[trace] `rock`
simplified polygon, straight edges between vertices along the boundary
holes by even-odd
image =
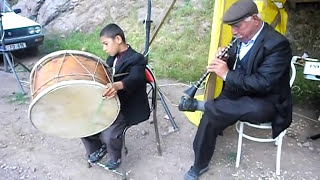
[[[172,126],[169,126],[168,129],[168,134],[170,134],[176,131],[174,129]]]
[[[149,134],[149,132],[145,130],[142,130],[141,133],[141,135],[145,136],[145,135]]]
[[[7,145],[5,144],[0,143],[0,148],[3,148],[1,149],[6,148],[7,148]]]
[[[313,146],[312,145],[312,143],[310,142],[306,142],[302,144],[302,146],[307,147]]]

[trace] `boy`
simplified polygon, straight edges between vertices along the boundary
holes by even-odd
[[[122,143],[121,136],[125,127],[137,124],[148,119],[150,114],[148,99],[146,91],[146,79],[145,74],[146,62],[143,55],[133,50],[130,46],[126,44],[124,33],[118,25],[114,24],[109,24],[103,28],[100,33],[100,40],[103,46],[103,50],[109,54],[107,61],[108,66],[112,68],[112,72],[114,76],[114,83],[108,84],[102,96],[108,98],[112,98],[117,94],[119,98],[121,106],[120,107],[120,112],[117,118],[112,125],[105,130],[93,136],[82,138],[82,142],[83,142],[87,152],[89,162],[94,163],[100,161],[107,152],[108,154],[106,166],[109,170],[113,170],[119,167],[121,163],[121,155]]]

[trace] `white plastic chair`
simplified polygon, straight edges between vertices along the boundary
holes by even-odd
[[[254,124],[247,122],[238,121],[236,124],[236,128],[239,134],[238,140],[238,144],[236,162],[236,168],[238,168],[240,163],[241,150],[242,146],[242,137],[243,137],[252,141],[261,142],[275,142],[275,145],[277,145],[276,167],[276,175],[280,175],[280,168],[281,150],[283,137],[285,136],[286,132],[286,130],[282,131],[279,135],[279,136],[274,139],[272,138],[260,138],[251,136],[244,133],[244,125],[246,125],[253,128],[262,129],[272,129],[271,123]],[[291,62],[291,71],[290,86],[291,88],[294,81],[296,76],[296,69],[292,61]]]

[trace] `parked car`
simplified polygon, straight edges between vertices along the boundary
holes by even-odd
[[[12,10],[9,4],[4,0],[0,2],[0,7],[2,19],[2,25],[4,32],[4,39],[5,49],[9,51],[14,51],[24,49],[37,49],[37,47],[43,43],[44,37],[42,26],[38,23],[28,18],[18,15],[21,11],[21,9],[16,9]],[[1,29],[0,34],[3,34]]]

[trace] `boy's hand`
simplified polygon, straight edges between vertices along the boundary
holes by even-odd
[[[108,98],[106,99],[113,98],[117,93],[117,91],[123,89],[123,84],[120,80],[119,82],[111,83],[109,83],[107,84],[103,93],[102,96]]]

